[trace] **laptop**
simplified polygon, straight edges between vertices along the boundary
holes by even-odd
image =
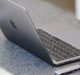
[[[25,8],[9,0],[8,1],[6,0],[0,0],[0,28],[7,39],[11,41],[17,45],[23,48],[27,51],[28,51],[38,57],[42,59],[48,63],[52,65],[59,66],[65,64],[66,64],[80,60],[80,49],[76,47],[75,48],[75,43],[71,42],[70,38],[71,39],[73,39],[73,40],[77,39],[79,42],[80,35],[79,37],[80,32],[79,30],[74,28],[75,27],[72,27],[72,31],[70,28],[71,31],[67,30],[66,32],[62,31],[62,34],[65,34],[63,35],[58,36],[59,34],[57,36],[57,32],[56,33],[52,30],[56,30],[55,29],[49,26],[47,28],[44,24],[44,28],[43,26],[38,26],[36,27],[33,23],[28,13],[25,9]],[[60,32],[61,31],[57,30],[58,31]],[[80,42],[78,43],[77,41],[78,45]],[[71,36],[73,37],[68,37]],[[75,37],[78,36],[77,38]],[[75,34],[72,34],[73,33]]]

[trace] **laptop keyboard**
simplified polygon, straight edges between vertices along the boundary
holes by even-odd
[[[59,61],[72,58],[78,56],[80,56],[80,50],[65,42],[58,38],[54,36],[53,36],[45,31],[41,29],[37,29],[37,32],[41,40],[44,45],[48,50],[50,57],[54,60]]]

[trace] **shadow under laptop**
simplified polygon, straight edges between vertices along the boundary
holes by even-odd
[[[43,75],[44,75],[44,73],[48,75],[52,75],[53,73],[53,67],[52,67],[48,64],[44,62],[44,61],[39,59],[23,49],[19,47],[11,42],[4,38],[4,39],[1,40],[0,45],[0,72],[2,73],[3,71],[3,75],[4,75],[5,72],[7,74],[8,72],[8,75],[40,75],[38,74]]]

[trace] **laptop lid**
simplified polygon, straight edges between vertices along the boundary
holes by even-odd
[[[28,14],[25,10],[26,9],[22,7],[11,1],[0,0],[0,11],[1,9],[0,14],[0,27],[2,31],[7,38],[8,39],[16,44],[20,46],[26,50],[27,50],[32,53],[41,58],[42,59],[43,59],[49,63],[53,65],[53,63],[51,59],[48,54],[46,49],[41,42],[41,41],[38,35],[32,22]]]

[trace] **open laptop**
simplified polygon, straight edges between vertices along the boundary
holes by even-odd
[[[80,38],[79,34],[80,36],[80,32],[79,30],[74,28],[73,26],[72,29],[71,31],[68,30],[64,32],[62,30],[62,34],[65,34],[61,37],[62,36],[57,36],[54,32],[53,29],[55,28],[51,28],[54,26],[48,27],[50,26],[46,27],[45,25],[41,27],[42,26],[38,27],[35,27],[32,21],[24,7],[22,7],[19,5],[13,2],[8,0],[9,1],[5,0],[0,0],[0,27],[2,31],[7,38],[8,39],[21,47],[30,52],[38,57],[39,57],[47,62],[52,65],[58,66],[61,65],[75,61],[76,61],[80,60],[80,49],[75,47],[75,43],[71,42],[70,39],[79,39]],[[69,37],[69,36],[73,36],[70,38]],[[77,36],[78,36],[78,38],[74,37]],[[68,35],[66,35],[67,32]],[[77,35],[74,35],[75,33]],[[77,41],[78,45],[80,42],[78,43]],[[73,32],[74,34],[72,34]],[[71,43],[73,44],[70,44]]]

